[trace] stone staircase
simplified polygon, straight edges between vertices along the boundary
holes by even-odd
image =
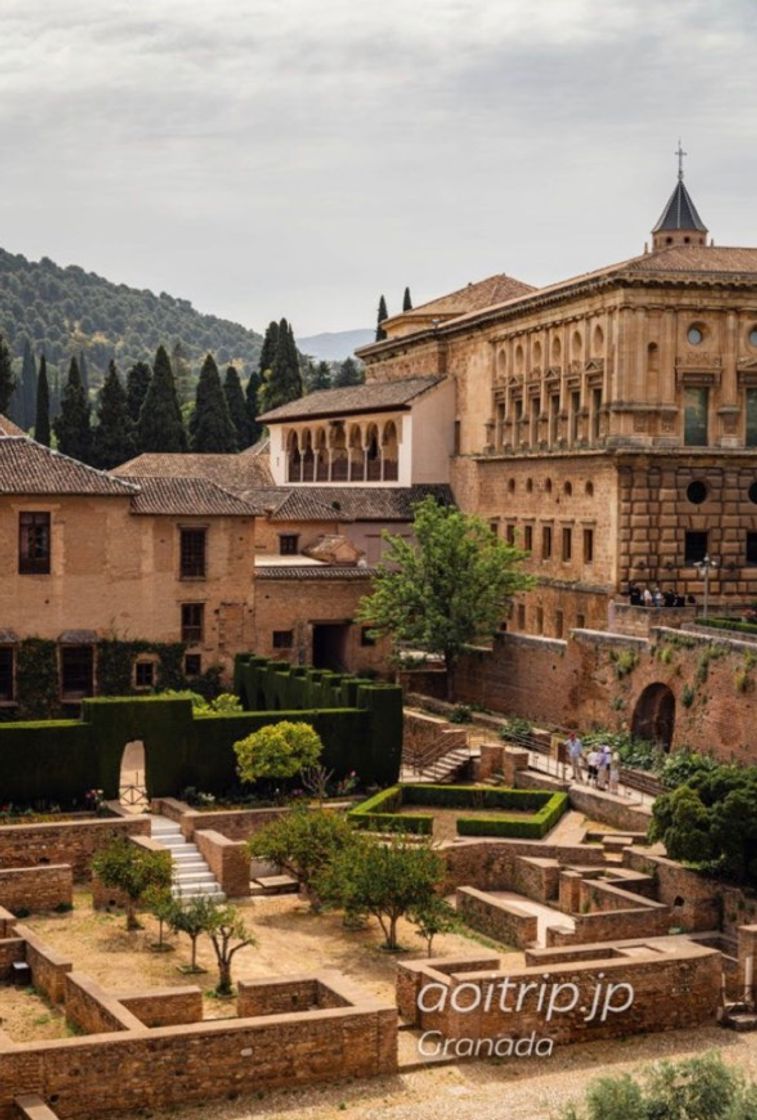
[[[435,784],[444,784],[453,782],[459,777],[462,770],[470,762],[471,753],[467,747],[457,747],[418,768],[411,765],[403,765],[401,772],[401,781],[420,781]]]
[[[757,1030],[757,1014],[753,1006],[743,1003],[728,1004],[720,1022],[721,1027],[739,1032],[749,1032]]]
[[[170,850],[173,864],[172,875],[172,894],[183,899],[201,896],[208,897],[220,902],[225,900],[225,895],[205,860],[195,845],[184,838],[177,823],[159,815],[153,815],[151,819],[151,837]]]

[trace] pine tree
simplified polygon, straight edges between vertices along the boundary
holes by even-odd
[[[21,390],[23,413],[23,430],[29,430],[33,425],[36,413],[37,381],[37,372],[36,363],[30,342],[27,338],[24,344],[21,377]]]
[[[62,394],[61,411],[54,425],[59,452],[84,462],[89,462],[91,451],[90,407],[86,399],[77,358],[71,357],[68,378]]]
[[[267,370],[272,368],[278,345],[278,338],[279,324],[275,321],[271,321],[266,331],[261,351],[258,369],[261,375]]]
[[[383,293],[380,298],[377,315],[376,341],[383,341],[387,336],[382,324],[388,317],[386,301]]]
[[[128,372],[127,377],[127,399],[129,411],[133,424],[137,424],[143,402],[148,390],[152,374],[150,367],[147,363],[141,361],[134,364]]]
[[[250,445],[250,425],[245,398],[238,372],[234,366],[230,365],[226,371],[223,388],[229,413],[235,428],[237,437],[237,449],[242,450]]]
[[[306,376],[306,390],[308,393],[328,389],[332,387],[332,374],[330,364],[326,361],[321,361],[316,364],[311,361],[309,364]]]
[[[293,329],[283,317],[279,324],[278,329],[276,353],[270,370],[266,371],[260,393],[261,403],[265,412],[303,396],[303,389],[299,356],[294,339]]]
[[[177,340],[171,352],[171,361],[176,386],[177,394],[180,404],[184,404],[192,400],[193,395],[192,370],[181,342]]]
[[[137,445],[140,452],[180,453],[187,451],[187,440],[177,396],[170,359],[164,346],[160,345],[157,350],[151,380],[140,411],[137,432]]]
[[[405,312],[412,310],[413,306],[409,287],[406,287],[404,291],[402,306],[402,311]]]
[[[9,404],[14,391],[15,383],[12,367],[12,362],[10,352],[3,338],[2,334],[0,334],[0,414],[6,414],[8,410]]]
[[[345,361],[341,363],[333,381],[334,387],[341,388],[363,384],[364,380],[364,374],[362,369],[352,357],[348,357]]]
[[[257,422],[257,416],[259,412],[259,401],[262,379],[258,371],[252,370],[245,391],[245,397],[250,445],[254,444],[261,436],[264,427]]]
[[[37,389],[34,431],[34,437],[37,442],[49,447],[51,440],[50,417],[50,397],[47,370],[46,356],[42,354],[40,361]]]
[[[117,372],[115,362],[111,360],[105,380],[99,394],[98,407],[98,426],[93,430],[92,443],[92,460],[94,465],[106,471],[131,459],[136,454],[136,438],[134,424],[130,416],[126,393]]]
[[[237,451],[237,435],[228,407],[217,366],[212,356],[208,353],[203,364],[197,386],[195,406],[189,425],[192,451],[202,453],[225,453]]]

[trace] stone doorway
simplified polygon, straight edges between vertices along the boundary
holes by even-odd
[[[632,732],[634,736],[658,744],[667,752],[671,748],[675,722],[675,698],[671,688],[660,682],[648,685],[642,692],[635,706],[632,722]]]
[[[119,783],[119,800],[123,808],[130,812],[139,813],[144,812],[147,808],[149,803],[146,786],[145,753],[144,743],[140,740],[134,740],[125,745],[122,756]]]
[[[338,671],[344,671],[346,667],[347,639],[350,627],[348,623],[314,623],[313,628],[313,642],[312,663],[314,668]]]

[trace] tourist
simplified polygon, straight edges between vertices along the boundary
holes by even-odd
[[[609,774],[611,758],[611,750],[608,744],[603,744],[599,750],[599,755],[597,773],[597,788],[604,790],[608,788],[609,782]]]
[[[581,767],[582,761],[583,746],[582,742],[578,737],[575,731],[571,731],[565,743],[572,769],[573,780],[577,782],[581,781],[582,777]]]
[[[588,755],[587,761],[588,773],[588,783],[596,785],[597,781],[600,753],[596,748],[592,748]]]
[[[675,607],[676,603],[676,596],[674,590],[666,590],[663,594],[663,603],[666,608],[671,608]]]
[[[661,608],[664,604],[664,599],[661,591],[659,587],[655,587],[653,594],[653,600],[655,608]]]
[[[620,768],[620,756],[618,750],[613,750],[611,754],[609,777],[609,786],[610,792],[617,795],[619,790]]]
[[[644,588],[642,595],[642,602],[644,607],[651,608],[654,603],[654,599],[651,591],[648,586]]]
[[[629,587],[629,604],[635,606],[641,605],[642,601],[642,594],[638,584],[632,583]]]

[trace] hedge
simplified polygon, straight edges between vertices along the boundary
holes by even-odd
[[[382,831],[401,831],[429,835],[433,832],[433,816],[429,814],[400,814],[395,811],[402,805],[422,805],[452,808],[507,809],[533,812],[528,818],[504,814],[495,818],[461,817],[456,821],[458,835],[512,837],[540,839],[553,827],[570,805],[567,794],[533,790],[520,790],[485,787],[398,784],[380,792],[350,811],[349,818],[358,828]]]
[[[705,618],[697,618],[695,624],[713,629],[744,633],[753,635],[757,633],[757,624],[741,620],[737,620],[728,618],[712,617]]]

